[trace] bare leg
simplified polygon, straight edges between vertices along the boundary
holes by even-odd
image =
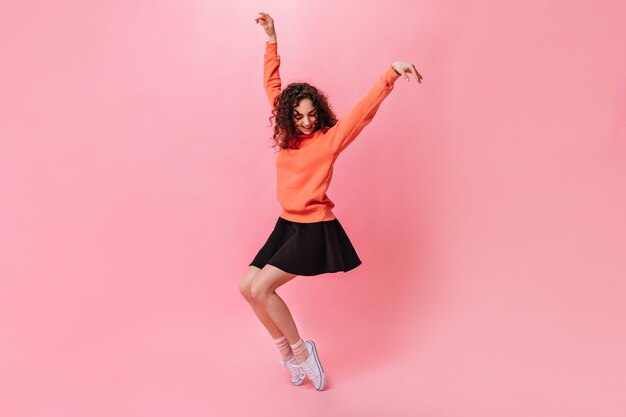
[[[253,310],[256,315],[267,330],[274,339],[280,338],[283,334],[270,317],[263,307],[263,306],[256,302],[251,293],[251,286],[256,277],[261,270],[261,269],[251,265],[244,275],[240,283],[240,291]]]
[[[296,275],[285,272],[271,265],[267,265],[253,277],[250,288],[250,293],[256,304],[262,308],[266,313],[282,335],[286,337],[290,344],[294,344],[300,340],[300,336],[292,316],[286,304],[278,295],[275,291],[277,288],[293,279]]]

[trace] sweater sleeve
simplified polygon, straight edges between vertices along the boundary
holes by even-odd
[[[340,153],[354,140],[366,125],[370,123],[382,102],[389,94],[393,89],[394,84],[399,76],[390,65],[387,70],[374,84],[370,90],[351,110],[346,116],[339,121],[333,128],[329,129],[331,144],[332,149],[334,153]]]
[[[281,92],[281,81],[279,71],[280,61],[280,57],[277,52],[277,43],[266,43],[266,49],[264,57],[264,87],[271,106],[273,106],[276,98]]]

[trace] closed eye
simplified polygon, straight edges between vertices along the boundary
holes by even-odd
[[[293,115],[296,120],[300,120],[303,116],[303,115],[297,113]],[[317,115],[316,111],[315,110],[309,113],[308,114],[309,117],[316,117]]]

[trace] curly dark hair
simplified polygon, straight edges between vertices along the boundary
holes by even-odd
[[[274,101],[274,109],[270,118],[270,124],[273,118],[275,122],[273,138],[274,142],[273,148],[279,147],[282,149],[298,149],[300,141],[299,134],[294,121],[294,111],[302,99],[310,99],[316,111],[316,121],[315,130],[321,129],[325,132],[329,128],[336,124],[337,120],[333,112],[328,103],[326,95],[315,87],[307,83],[290,83]]]

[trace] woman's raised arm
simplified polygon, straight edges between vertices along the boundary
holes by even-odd
[[[270,15],[261,11],[255,21],[262,26],[268,37],[264,59],[264,77],[263,75],[264,87],[270,104],[273,108],[276,99],[280,94],[282,90],[280,75],[279,71],[280,63],[280,57],[277,52],[276,35],[274,26],[274,22]]]
[[[409,82],[409,74],[413,75],[418,83],[421,83],[423,78],[412,64],[401,61],[395,61],[387,70],[374,84],[368,93],[332,128],[334,135],[330,136],[331,140],[330,143],[332,151],[337,153],[341,152],[353,141],[366,125],[370,123],[382,102],[392,90],[395,82],[400,76]]]

